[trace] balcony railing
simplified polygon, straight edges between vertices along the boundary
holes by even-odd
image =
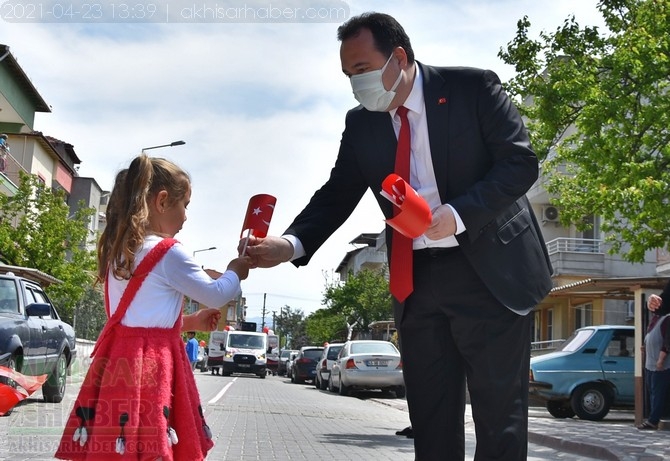
[[[20,176],[19,171],[27,172],[23,166],[10,154],[6,154],[5,161],[4,170],[0,171],[0,183],[3,183],[7,191],[14,191],[18,186],[20,182]]]
[[[557,238],[546,243],[547,248],[550,255],[561,252],[597,253],[604,253],[603,248],[602,250],[603,241],[599,239],[571,238]]]

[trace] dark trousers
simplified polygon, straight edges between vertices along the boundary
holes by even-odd
[[[666,398],[667,394],[670,389],[670,369],[659,371],[646,370],[646,378],[648,394],[650,397],[650,411],[648,421],[655,425],[659,423],[661,418],[664,416]]]
[[[521,461],[527,459],[528,403],[528,382],[531,316],[521,316],[507,309],[493,297],[469,264],[460,250],[435,251],[415,250],[414,267],[414,292],[406,301],[399,329],[409,412],[414,435],[415,455],[417,461],[464,461],[464,438],[465,387],[467,382],[475,427],[477,443],[474,461]]]

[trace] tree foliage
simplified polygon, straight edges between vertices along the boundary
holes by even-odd
[[[303,346],[311,345],[305,330],[305,316],[303,311],[299,309],[294,309],[287,305],[280,309],[280,314],[277,316],[275,334],[279,336],[281,349],[285,348],[298,349]]]
[[[326,287],[324,294],[324,302],[327,307],[323,311],[314,321],[319,321],[324,331],[329,331],[331,338],[339,337],[340,332],[344,327],[345,335],[342,339],[346,339],[347,324],[351,325],[356,323],[356,330],[369,332],[369,324],[375,321],[392,319],[393,315],[391,296],[389,292],[389,286],[383,272],[368,269],[364,269],[355,274],[349,274],[346,283],[332,283]],[[329,318],[335,320],[325,320]]]
[[[563,224],[573,223],[583,230],[585,217],[592,215],[601,217],[601,226],[612,252],[618,252],[631,261],[643,261],[646,250],[668,246],[670,242],[670,221],[667,216],[670,191],[670,0],[602,0],[597,4],[606,25],[605,31],[593,26],[580,27],[573,15],[552,33],[542,32],[537,40],[530,37],[530,20],[526,17],[519,21],[516,36],[499,54],[503,61],[515,66],[517,74],[506,86],[510,94],[527,102],[519,107],[527,119],[533,145],[542,162],[543,173],[548,179],[546,186],[552,197],[552,202],[560,207]]]
[[[63,191],[55,191],[41,183],[37,177],[22,173],[17,193],[12,196],[0,194],[0,255],[7,264],[35,268],[61,280],[63,284],[53,284],[47,288],[47,292],[57,306],[62,317],[69,322],[73,323],[74,307],[93,283],[96,264],[95,254],[85,248],[91,238],[88,225],[94,210],[89,208],[81,207],[73,216],[69,216],[69,210]]]

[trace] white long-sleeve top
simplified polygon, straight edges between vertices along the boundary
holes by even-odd
[[[228,270],[216,280],[212,279],[196,262],[180,243],[175,243],[156,265],[146,278],[134,298],[121,322],[124,326],[135,327],[172,328],[180,315],[184,295],[208,307],[221,307],[241,293],[240,280],[235,272]],[[110,272],[108,276],[108,289],[111,314],[115,312],[128,281],[116,279]],[[163,238],[153,235],[145,237],[143,248],[138,252],[135,263],[135,268],[147,254]]]

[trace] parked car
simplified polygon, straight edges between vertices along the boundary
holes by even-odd
[[[298,354],[292,363],[291,382],[300,384],[306,381],[313,381],[316,374],[316,364],[324,348],[319,346],[305,346],[300,349]]]
[[[394,391],[397,398],[405,398],[406,392],[402,371],[402,363],[398,349],[391,342],[378,340],[352,340],[345,343],[332,366],[327,388],[332,392],[339,391],[340,395],[348,395],[352,389],[380,389],[384,391]]]
[[[582,419],[595,421],[603,419],[612,407],[634,408],[634,326],[604,325],[580,328],[554,352],[532,358],[530,362],[530,394],[546,402],[546,407],[550,414],[557,418],[570,418],[576,415]]]
[[[317,362],[316,371],[316,375],[314,381],[315,387],[322,390],[326,390],[327,388],[332,366],[344,344],[342,343],[333,343],[325,346],[321,356]]]
[[[299,350],[295,350],[297,351],[292,351],[287,362],[286,367],[287,367],[286,371],[286,375],[288,378],[292,378],[293,372],[293,363],[297,357],[299,353]]]
[[[200,370],[202,372],[207,372],[208,370],[207,363],[208,359],[207,348],[202,346],[199,346],[198,353],[198,358],[196,364],[196,369]]]
[[[30,376],[49,374],[48,379],[42,387],[43,397],[46,402],[60,403],[65,394],[67,371],[76,356],[75,335],[72,326],[61,320],[54,306],[43,290],[42,283],[46,285],[57,280],[35,269],[0,265],[0,365],[4,366]],[[5,378],[1,378],[5,384],[13,384]]]
[[[277,375],[283,376],[287,374],[287,364],[289,360],[292,353],[298,354],[298,350],[285,349],[280,352],[279,359],[277,370]]]

